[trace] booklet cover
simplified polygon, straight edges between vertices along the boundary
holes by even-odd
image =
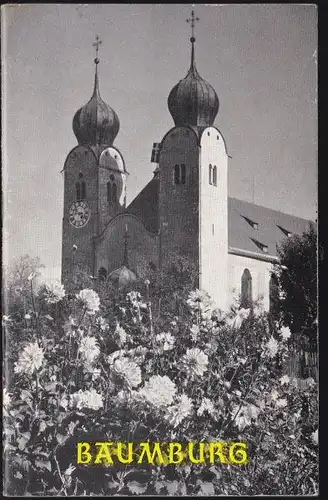
[[[317,218],[317,7],[303,4],[260,5],[9,4],[2,7],[3,278],[3,495],[8,496],[185,496],[318,495]]]

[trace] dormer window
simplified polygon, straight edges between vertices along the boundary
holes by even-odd
[[[258,230],[259,228],[259,224],[256,222],[243,215],[241,215],[246,221],[253,229]]]
[[[265,253],[268,253],[268,247],[267,245],[262,243],[255,239],[251,238],[250,238],[257,247]]]
[[[292,235],[292,233],[286,229],[279,225],[276,226],[286,235],[284,236],[291,237]]]

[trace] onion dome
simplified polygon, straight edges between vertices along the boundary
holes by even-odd
[[[186,77],[180,81],[171,91],[168,98],[168,107],[176,126],[193,126],[206,127],[212,125],[219,110],[219,99],[213,87],[200,76],[196,68],[195,61],[195,54],[194,47],[195,39],[193,35],[190,39],[192,45],[191,56],[191,65]]]
[[[94,61],[96,65],[95,72],[94,92],[90,100],[80,109],[76,113],[73,120],[73,130],[79,144],[93,146],[100,145],[111,146],[118,133],[120,125],[118,116],[114,110],[106,103],[101,99],[99,89],[99,84],[97,67],[100,60],[96,57]]]
[[[137,279],[135,274],[129,269],[124,265],[118,269],[109,274],[109,280],[119,289],[123,288]]]
[[[125,226],[125,236],[124,255],[123,264],[121,267],[109,274],[108,279],[119,289],[120,289],[137,280],[136,275],[129,269],[128,264],[128,241],[127,226]]]

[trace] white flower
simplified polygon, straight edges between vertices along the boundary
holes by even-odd
[[[203,310],[211,306],[212,302],[211,298],[210,297],[206,292],[196,289],[195,291],[191,291],[188,296],[187,303],[191,309],[196,310]]]
[[[196,342],[198,337],[199,331],[200,331],[198,326],[194,324],[190,329],[191,337],[194,342]]]
[[[96,380],[101,375],[101,371],[100,369],[95,367],[91,364],[86,364],[84,368],[85,372],[92,376],[92,380]]]
[[[32,279],[37,275],[35,274],[37,273],[33,272],[28,276],[27,280],[30,281],[34,280]]]
[[[173,428],[177,427],[181,422],[191,414],[193,406],[191,400],[185,395],[181,395],[178,400],[177,404],[174,405],[168,408],[165,418],[169,424],[173,426]]]
[[[164,333],[157,334],[155,338],[157,342],[161,344],[161,347],[163,351],[172,350],[174,346],[175,340],[175,338],[168,332],[169,333],[162,332]]]
[[[120,358],[126,354],[125,350],[124,349],[120,349],[115,351],[107,357],[107,361],[111,366],[117,358]]]
[[[31,315],[27,313],[27,314],[24,315],[24,319],[26,320],[30,320],[31,319]]]
[[[311,434],[311,438],[312,442],[316,445],[318,445],[318,429]]]
[[[59,406],[63,407],[66,410],[68,406],[69,402],[66,396],[67,395],[63,395],[60,400],[59,402]]]
[[[284,340],[286,340],[291,337],[291,333],[289,327],[282,327],[280,331],[281,334]]]
[[[200,416],[201,416],[205,413],[203,412],[207,412],[209,415],[214,416],[215,412],[215,409],[213,404],[212,401],[207,398],[203,398],[200,406],[197,411],[197,415]]]
[[[94,337],[88,336],[83,338],[82,337],[81,343],[79,348],[79,352],[81,353],[83,359],[85,359],[88,363],[92,363],[99,354],[100,350],[97,341],[98,340]]]
[[[4,388],[3,391],[3,408],[6,409],[10,405],[11,401],[11,397],[6,388]]]
[[[104,318],[100,317],[97,319],[97,323],[101,330],[101,331],[105,331],[109,329],[109,325],[105,320]]]
[[[278,344],[277,340],[274,339],[273,336],[271,336],[266,346],[268,356],[271,358],[275,357],[278,351]]]
[[[90,289],[83,289],[80,293],[76,295],[77,298],[82,301],[82,302],[87,309],[89,313],[95,314],[94,313],[94,312],[99,310],[100,302],[99,296],[98,295],[94,290]]]
[[[284,398],[280,398],[282,399],[277,399],[276,402],[276,406],[280,408],[286,407],[287,405],[287,400]]]
[[[251,416],[245,406],[240,408],[236,406],[234,406],[232,414],[232,418],[234,418],[234,422],[235,424],[241,432],[248,426],[251,425],[252,421],[251,420]]]
[[[240,308],[242,309],[237,310],[234,317],[232,318],[226,318],[226,322],[231,328],[235,328],[238,329],[241,327],[243,320],[248,318],[250,311],[250,309]]]
[[[174,383],[166,376],[153,375],[145,384],[144,387],[139,390],[138,393],[141,397],[151,404],[157,407],[168,406],[173,403],[173,399],[176,393],[176,387]]]
[[[208,356],[198,348],[193,348],[187,350],[186,354],[182,357],[182,363],[187,371],[192,375],[201,376],[207,370],[208,360]]]
[[[127,335],[124,329],[118,324],[116,325],[115,334],[116,338],[118,338],[119,345],[124,345],[127,339]]]
[[[281,377],[280,380],[281,385],[288,384],[290,381],[290,379],[288,375],[285,375]]]
[[[279,393],[275,390],[273,390],[270,395],[270,397],[272,401],[276,401],[279,397]]]
[[[46,287],[47,295],[45,299],[47,303],[56,303],[63,299],[65,295],[65,290],[62,284],[58,282],[53,282],[55,283],[46,284]]]
[[[76,329],[77,331],[78,326],[74,318],[70,315],[68,320],[65,323],[63,328],[66,335],[70,335],[73,334],[74,336]]]
[[[15,373],[24,373],[31,376],[34,372],[40,368],[43,362],[44,358],[44,354],[43,349],[39,347],[37,343],[30,343],[26,345],[17,362],[15,363],[14,370]]]
[[[71,404],[77,408],[77,409],[81,409],[86,408],[97,410],[103,407],[103,399],[102,395],[96,392],[94,389],[84,391],[80,390],[78,392],[71,395]]]
[[[131,361],[127,358],[121,358],[114,361],[113,367],[114,371],[126,381],[129,387],[137,387],[142,381],[141,374],[141,370],[139,366],[135,362]]]

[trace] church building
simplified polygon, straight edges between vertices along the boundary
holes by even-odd
[[[168,109],[175,125],[163,136],[162,142],[154,144],[152,159],[155,167],[153,177],[130,204],[126,206],[126,190],[129,176],[123,153],[113,145],[120,127],[118,115],[100,96],[98,70],[99,58],[95,58],[95,79],[92,97],[73,117],[73,130],[78,143],[67,156],[64,167],[64,202],[62,248],[62,282],[68,290],[76,272],[81,269],[100,280],[112,280],[119,286],[140,277],[146,277],[149,267],[160,269],[175,255],[189,258],[196,267],[198,275],[198,287],[211,295],[217,307],[227,309],[235,299],[241,298],[244,305],[253,300],[261,300],[265,311],[270,308],[270,295],[274,289],[274,279],[271,275],[272,265],[279,262],[277,248],[284,238],[303,233],[309,226],[310,221],[228,196],[228,148],[222,133],[215,124],[219,108],[219,99],[213,87],[201,77],[196,68],[195,56],[194,17],[192,12],[191,60],[187,75],[177,83],[168,95]],[[100,41],[96,40],[97,54]]]

